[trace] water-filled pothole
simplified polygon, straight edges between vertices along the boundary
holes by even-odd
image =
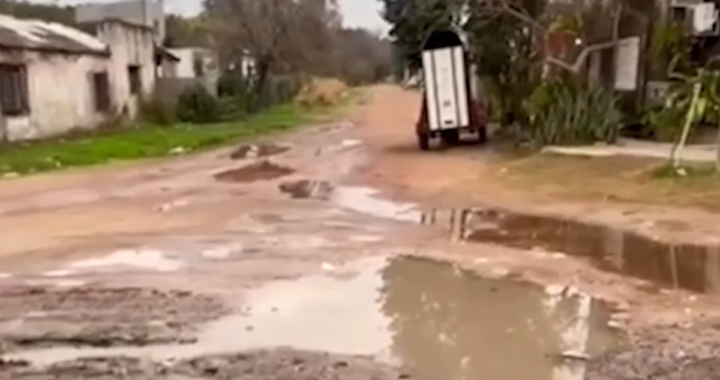
[[[284,153],[290,149],[290,147],[281,145],[271,144],[247,144],[239,147],[233,152],[232,152],[230,157],[235,160],[246,159],[250,159],[273,156]]]
[[[368,188],[336,186],[324,181],[301,180],[282,183],[279,189],[297,199],[309,198],[328,201],[340,207],[366,214],[395,220],[431,225],[442,225],[450,232],[453,239],[474,242],[494,243],[517,248],[567,254],[591,259],[603,269],[615,271],[668,286],[703,292],[715,292],[720,290],[720,245],[711,245],[691,243],[677,244],[662,241],[638,232],[601,224],[552,216],[536,215],[493,208],[424,210],[415,204],[395,202],[378,197],[377,191]]]
[[[242,183],[273,179],[285,176],[294,173],[294,169],[276,164],[267,160],[263,160],[235,169],[228,170],[217,174],[214,176],[216,180],[226,182],[238,182]]]
[[[692,243],[676,244],[661,241],[637,232],[604,225],[549,216],[531,215],[500,210],[471,210],[464,221],[468,241],[496,243],[523,249],[538,249],[591,258],[603,268],[610,269],[626,274],[674,287],[703,292],[717,291],[720,287],[720,251],[719,247]]]
[[[608,327],[609,312],[602,303],[586,295],[571,291],[548,290],[504,279],[485,279],[445,263],[413,258],[397,258],[389,261],[376,259],[355,263],[360,271],[302,278],[296,281],[279,283],[252,292],[248,298],[248,313],[222,318],[209,324],[201,331],[196,344],[155,346],[126,349],[88,349],[60,348],[22,353],[17,357],[44,364],[84,357],[116,355],[148,357],[157,360],[188,358],[218,353],[287,346],[302,350],[316,350],[347,354],[373,355],[380,359],[403,367],[415,379],[429,379],[582,379],[584,375],[585,359],[621,345],[620,333]]]

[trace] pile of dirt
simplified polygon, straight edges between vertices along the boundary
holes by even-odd
[[[267,157],[283,153],[289,150],[290,148],[286,146],[271,144],[247,144],[239,147],[232,153],[230,157],[235,160],[252,158]]]
[[[297,103],[304,106],[314,107],[331,106],[337,104],[347,97],[348,93],[348,86],[342,81],[332,78],[313,78],[301,89],[296,98]]]
[[[275,350],[252,351],[228,355],[208,356],[175,363],[155,363],[138,359],[126,357],[82,359],[58,364],[45,368],[16,367],[0,373],[0,380],[80,380],[84,379],[103,380],[129,379],[144,380],[219,380],[223,379],[244,380],[330,380],[338,379],[349,380],[384,380],[411,379],[411,377],[391,367],[378,363],[367,357],[336,355],[318,352],[300,351],[289,349],[277,349]]]
[[[642,379],[665,380],[720,380],[720,323],[707,322],[690,326],[681,326],[677,325],[656,327],[644,331],[640,333],[636,343],[632,348],[616,352],[609,353],[589,362],[586,373],[586,380],[633,380]]]
[[[63,345],[103,347],[156,344],[194,341],[195,326],[225,314],[228,309],[220,302],[210,297],[179,291],[164,292],[159,290],[135,288],[79,288],[67,289],[28,287],[18,287],[0,290],[0,351],[10,351],[22,348],[33,348]]]
[[[243,183],[274,179],[294,173],[294,169],[278,165],[267,160],[262,160],[249,165],[234,169],[229,170],[219,173],[214,176],[216,180],[224,182]]]

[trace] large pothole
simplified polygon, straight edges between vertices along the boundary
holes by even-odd
[[[194,342],[195,325],[221,316],[227,311],[223,304],[210,297],[179,291],[162,292],[158,290],[134,288],[98,288],[50,289],[34,287],[18,287],[0,290],[0,347],[3,351],[32,348],[59,346],[90,346],[94,347],[133,346],[178,342]]]
[[[415,258],[397,258],[392,260],[372,259],[352,264],[347,270],[339,268],[330,275],[307,277],[295,281],[276,283],[251,292],[247,298],[248,313],[223,317],[206,325],[195,344],[103,349],[52,349],[21,352],[11,357],[50,366],[85,358],[115,356],[151,358],[163,362],[171,359],[191,361],[199,357],[208,358],[189,369],[199,370],[209,378],[232,368],[233,364],[216,359],[234,353],[291,346],[298,350],[372,356],[401,368],[410,376],[420,379],[469,378],[481,380],[510,379],[551,379],[558,373],[568,373],[568,379],[582,380],[585,360],[621,345],[622,333],[609,326],[610,310],[601,302],[571,289],[545,289],[507,279],[488,279],[457,268],[450,264]],[[308,379],[313,377],[272,377],[272,372],[286,373],[288,361],[304,368],[304,362],[282,356],[271,357],[257,361],[249,360],[236,364],[236,368],[268,375],[247,378]],[[217,378],[236,378],[230,372]],[[182,373],[192,379],[197,372]]]
[[[215,179],[219,181],[225,182],[244,183],[265,180],[269,180],[285,176],[294,173],[294,169],[276,164],[267,160],[261,160],[246,166],[235,169],[228,170],[215,175]]]

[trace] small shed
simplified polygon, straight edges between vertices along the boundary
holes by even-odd
[[[81,31],[64,25],[36,20],[23,20],[0,14],[0,138],[7,141],[31,139],[60,134],[75,128],[93,127],[106,120],[108,114],[112,109],[110,75],[111,68],[110,59],[111,53],[108,45],[97,38]]]

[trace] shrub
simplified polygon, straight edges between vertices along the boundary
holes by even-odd
[[[198,84],[185,90],[178,98],[177,107],[177,115],[178,119],[185,122],[200,123],[210,123],[220,121],[221,119],[220,109],[218,100],[210,94],[204,86]]]
[[[616,98],[613,94],[598,87],[593,88],[570,81],[563,81],[557,80],[544,83],[535,88],[529,99],[525,102],[525,109],[529,118],[525,131],[533,144],[537,146],[585,144],[597,142],[606,142],[611,143],[616,140],[620,125],[621,115],[616,106]]]
[[[172,125],[176,120],[175,113],[171,106],[162,103],[157,97],[153,97],[147,100],[142,101],[140,105],[140,119],[144,122],[159,125]]]

